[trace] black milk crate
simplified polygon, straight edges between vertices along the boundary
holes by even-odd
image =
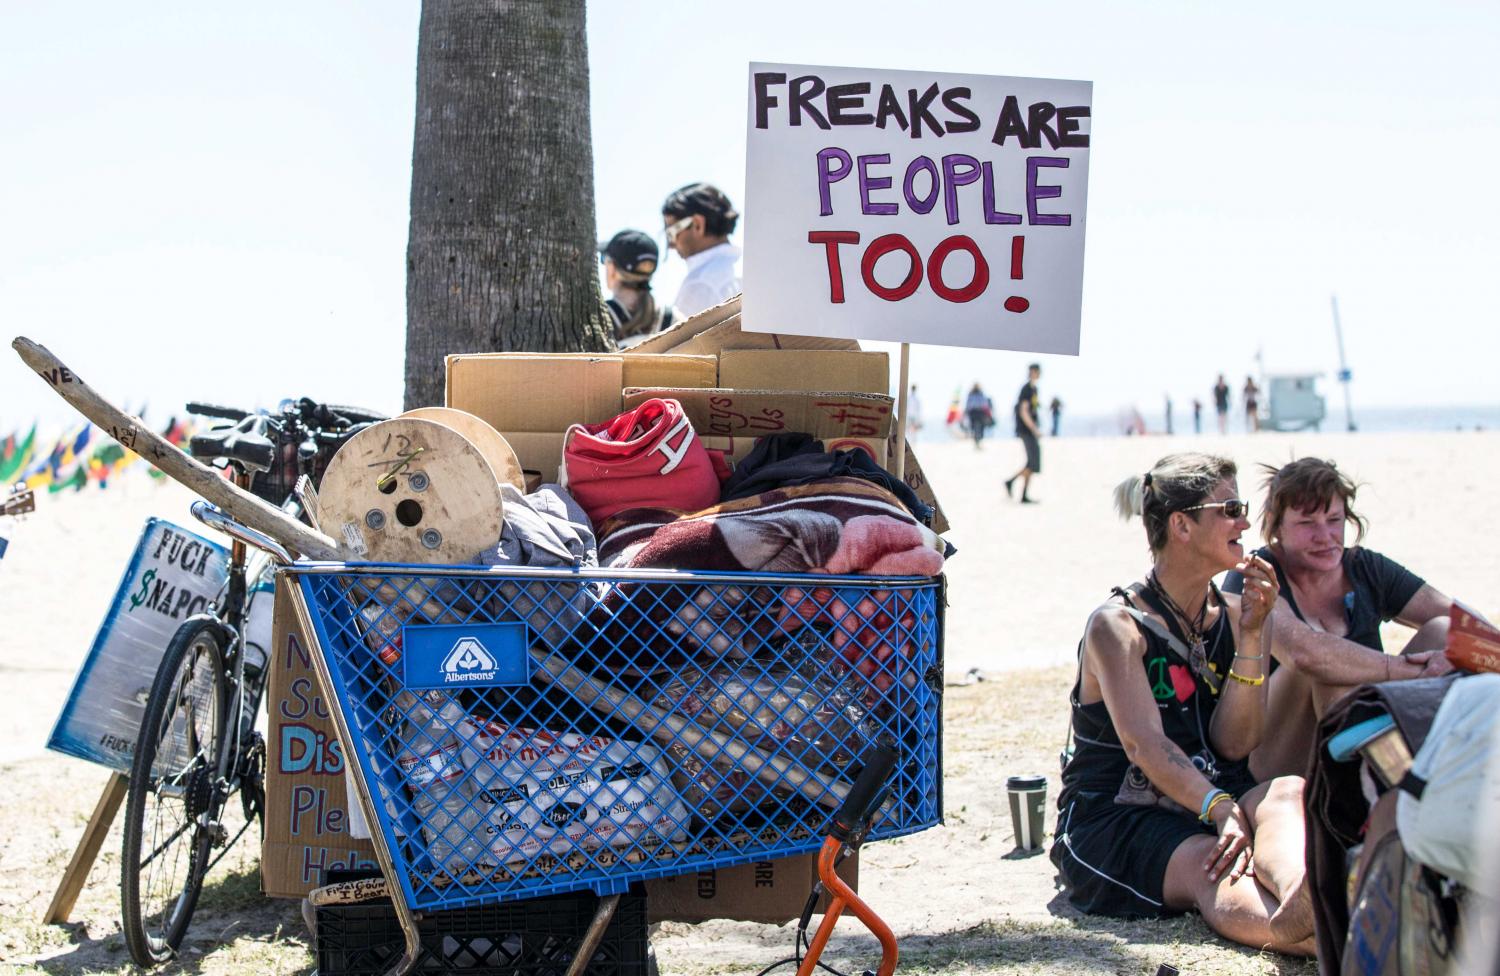
[[[599,896],[583,892],[424,914],[417,922],[420,948],[410,973],[426,976],[564,976],[595,913]],[[394,905],[385,899],[360,904],[317,907],[316,956],[319,976],[384,976],[403,956],[405,941]],[[648,954],[646,896],[628,892],[622,898],[586,970],[590,976],[646,976]]]
[[[318,652],[314,655],[398,911],[432,911],[588,889],[602,895],[624,891],[633,882],[817,851],[868,747],[881,745],[898,753],[888,799],[874,817],[869,839],[904,836],[941,820],[942,578],[300,563],[291,569],[297,610]]]

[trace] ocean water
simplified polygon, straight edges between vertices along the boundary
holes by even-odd
[[[1500,404],[1485,405],[1355,408],[1353,412],[1357,432],[1373,433],[1472,430],[1500,430]],[[1065,411],[1061,419],[1060,437],[1121,436],[1129,423],[1129,417],[1123,412],[1117,415],[1071,415]],[[1347,428],[1344,406],[1329,400],[1328,415],[1319,428],[1325,432],[1344,432]],[[917,441],[947,439],[954,435],[944,429],[942,417],[927,418]],[[1193,432],[1190,404],[1185,410],[1179,406],[1174,412],[1174,432],[1181,435]],[[1142,417],[1148,435],[1165,433],[1165,418],[1159,409]],[[1229,433],[1244,433],[1244,412],[1232,410],[1229,416]],[[1010,436],[1012,429],[1008,416],[989,436]],[[1204,432],[1216,430],[1216,416],[1206,409],[1203,416]],[[1050,432],[1050,417],[1044,417],[1043,432]]]

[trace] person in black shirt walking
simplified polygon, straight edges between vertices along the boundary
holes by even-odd
[[[1219,431],[1221,435],[1227,434],[1227,418],[1229,410],[1230,389],[1222,373],[1219,373],[1217,382],[1213,388],[1214,403],[1217,415]]]
[[[1016,436],[1022,440],[1026,456],[1024,465],[1017,473],[1004,482],[1007,495],[1013,496],[1014,482],[1021,480],[1021,502],[1029,504],[1037,501],[1029,497],[1029,484],[1032,476],[1041,472],[1039,413],[1039,396],[1036,385],[1041,373],[1040,364],[1033,363],[1029,366],[1027,383],[1021,388],[1014,409]]]

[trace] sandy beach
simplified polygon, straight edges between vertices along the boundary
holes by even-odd
[[[1109,490],[1120,478],[1171,451],[1200,447],[1226,453],[1242,465],[1241,494],[1259,502],[1259,476],[1251,466],[1311,453],[1332,458],[1363,483],[1357,507],[1372,523],[1367,543],[1491,616],[1500,613],[1500,556],[1483,542],[1498,520],[1482,501],[1500,470],[1500,433],[1330,434],[1044,440],[1044,472],[1033,484],[1038,506],[1008,501],[1000,483],[1020,464],[1021,446],[1008,436],[982,446],[930,437],[916,443],[923,465],[954,526],[949,536],[960,551],[949,564],[946,720],[947,825],[920,835],[870,847],[862,864],[861,893],[890,920],[920,971],[1092,973],[1153,972],[1161,961],[1204,972],[1311,973],[1305,964],[1226,947],[1196,920],[1126,925],[1077,918],[1062,905],[1046,857],[1015,858],[1001,780],[1014,772],[1046,772],[1056,790],[1056,754],[1066,723],[1066,690],[1083,620],[1113,586],[1139,577],[1148,563],[1143,531],[1114,517]],[[39,920],[107,774],[96,767],[44,751],[44,743],[145,519],[152,514],[191,526],[186,489],[153,481],[137,470],[104,492],[40,498],[37,513],[10,529],[11,549],[0,565],[0,669],[7,694],[0,720],[0,774],[6,783],[0,831],[0,963],[64,972],[128,969],[118,930],[118,828],[109,838],[70,926],[42,926]],[[293,905],[259,899],[252,853],[223,867],[191,936],[187,969],[220,972],[306,972],[313,964]],[[791,947],[788,929],[712,922],[701,927],[669,925],[657,943],[665,972],[755,971]],[[870,946],[851,922],[835,941],[835,956],[851,959]],[[956,681],[973,667],[991,680],[961,688]]]

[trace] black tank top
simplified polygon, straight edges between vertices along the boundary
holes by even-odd
[[[1223,678],[1232,663],[1235,647],[1228,615],[1219,596],[1220,614],[1204,637],[1204,659],[1197,668],[1160,633],[1137,617],[1136,622],[1148,645],[1141,660],[1156,703],[1164,733],[1215,785],[1238,792],[1225,782],[1245,776],[1244,761],[1225,763],[1214,754],[1208,734]],[[1079,793],[1132,805],[1170,805],[1128,759],[1104,701],[1082,705],[1082,645],[1080,641],[1078,676],[1070,696],[1075,751],[1063,770],[1062,806]],[[1148,609],[1170,622],[1174,619],[1151,590],[1135,583],[1127,590],[1116,589],[1126,606],[1138,612]],[[1174,627],[1173,633],[1186,651],[1189,642]]]

